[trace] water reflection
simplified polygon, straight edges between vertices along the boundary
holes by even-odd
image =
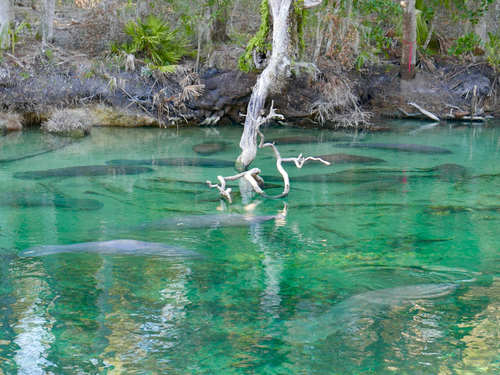
[[[140,281],[135,271],[131,276],[138,281],[133,284],[121,281],[121,277],[116,278],[128,263],[115,263],[110,259],[105,258],[97,276],[100,280],[99,287],[103,289],[103,295],[99,303],[102,310],[100,320],[105,327],[106,337],[108,344],[103,350],[100,359],[109,374],[119,374],[131,371],[139,371],[144,368],[153,368],[156,361],[164,362],[167,367],[173,353],[168,353],[178,345],[180,329],[186,314],[185,307],[189,302],[187,295],[188,291],[187,285],[192,271],[185,263],[163,263],[163,277],[158,275],[158,270],[151,262],[145,261],[140,272],[144,272],[145,279]]]
[[[15,294],[16,302],[11,305],[12,311],[11,319],[15,320],[13,330],[16,335],[14,342],[19,348],[16,352],[14,359],[18,369],[18,374],[35,375],[47,373],[46,369],[56,365],[47,359],[48,353],[55,339],[52,329],[55,320],[49,313],[55,304],[47,298],[52,294],[46,281],[47,275],[42,262],[36,262],[29,264],[20,264],[18,269],[14,270],[13,279],[17,285]]]

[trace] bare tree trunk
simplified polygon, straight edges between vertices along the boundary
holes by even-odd
[[[316,34],[316,42],[312,60],[313,63],[316,63],[318,59],[320,53],[324,35],[322,16],[318,15],[317,25]]]
[[[268,0],[273,21],[273,31],[272,54],[269,62],[267,66],[258,78],[257,82],[253,88],[252,93],[247,109],[247,113],[243,133],[240,142],[240,146],[243,150],[236,162],[235,169],[240,172],[246,170],[256,156],[257,150],[257,144],[256,140],[257,136],[258,124],[257,120],[262,113],[266,99],[271,90],[278,93],[283,83],[285,77],[289,70],[290,61],[288,57],[288,49],[290,38],[290,32],[295,32],[289,30],[289,17],[293,17],[292,0]],[[304,0],[303,5],[307,9],[321,4],[321,0]]]
[[[489,5],[488,9],[485,13],[479,20],[477,24],[473,26],[473,31],[478,34],[484,44],[490,42],[489,33],[497,34],[499,30],[500,10],[500,1],[497,0]]]
[[[402,52],[400,74],[403,79],[413,79],[415,76],[416,54],[417,50],[416,16],[415,7],[415,0],[407,0],[401,3],[405,3],[402,23]]]
[[[4,35],[3,40],[0,40],[0,48],[5,48],[10,47],[10,40],[9,36],[7,32],[9,27],[9,23],[13,24],[14,20],[14,8],[12,0],[0,0],[0,35]]]
[[[289,57],[289,48],[291,33],[297,33],[297,30],[290,30],[289,27],[291,18],[295,16],[292,6],[293,0],[269,0],[270,13],[273,20],[273,31],[272,54],[269,62],[267,66],[258,78],[257,82],[253,88],[251,97],[248,105],[244,129],[240,142],[240,146],[242,151],[235,164],[235,169],[240,172],[245,171],[255,158],[257,151],[257,136],[260,124],[258,120],[262,114],[266,99],[270,92],[279,92],[289,71],[290,62]],[[320,5],[323,0],[303,0],[302,5],[305,8],[311,8]]]
[[[287,52],[289,42],[288,25],[288,19],[291,6],[292,0],[281,1],[277,0],[269,0],[270,9],[273,20],[273,33],[272,54],[269,62],[267,66],[258,78],[257,82],[253,88],[252,94],[248,105],[244,129],[240,142],[240,146],[243,151],[237,159],[235,167],[237,171],[242,172],[247,169],[256,156],[257,150],[257,121],[264,107],[266,99],[272,88],[282,82],[290,65]]]
[[[55,0],[42,0],[42,20],[41,24],[42,30],[42,48],[45,48],[46,45],[53,42],[54,32],[54,22],[55,4]]]

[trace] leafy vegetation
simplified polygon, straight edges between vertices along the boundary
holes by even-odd
[[[472,52],[476,46],[483,44],[479,36],[473,32],[464,35],[458,38],[453,47],[448,50],[451,55],[459,56],[460,57],[469,52]]]
[[[485,44],[485,48],[487,52],[487,60],[491,66],[495,68],[497,72],[500,72],[500,34],[496,34],[488,33],[490,39],[489,42]]]
[[[8,24],[6,24],[0,32],[0,46],[5,46],[10,45],[11,51],[12,49],[12,54],[15,54],[15,46],[21,39],[20,33],[25,29],[28,29],[31,33],[31,26],[27,21],[23,21],[15,28]]]

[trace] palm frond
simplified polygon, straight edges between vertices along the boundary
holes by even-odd
[[[182,101],[186,101],[192,98],[196,98],[202,95],[203,95],[205,89],[205,85],[190,85],[185,87],[184,87],[183,91],[181,95],[181,99]]]

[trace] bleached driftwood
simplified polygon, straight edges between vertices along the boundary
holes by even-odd
[[[439,122],[440,120],[437,116],[430,112],[424,109],[418,105],[414,103],[409,102],[408,105],[410,105],[414,107],[418,110],[424,115],[433,120]]]
[[[232,204],[232,200],[230,195],[231,191],[231,187],[226,189],[226,181],[234,181],[243,178],[250,183],[256,193],[265,198],[277,199],[286,197],[289,193],[290,187],[289,176],[282,166],[282,162],[294,162],[298,169],[301,169],[305,162],[310,160],[319,161],[329,166],[330,163],[320,158],[312,157],[308,157],[304,158],[301,153],[298,157],[286,158],[282,158],[274,143],[264,143],[265,137],[257,127],[256,132],[261,138],[259,148],[271,147],[277,159],[276,165],[278,170],[283,177],[284,183],[284,192],[275,196],[268,196],[261,188],[264,184],[264,180],[258,175],[262,172],[258,167],[238,174],[233,176],[225,177],[219,175],[217,178],[220,182],[220,184],[212,184],[211,181],[206,181],[210,188],[217,188],[220,192],[221,196],[225,197]],[[280,119],[285,119],[282,115],[276,113],[272,103],[269,113],[266,117],[260,116],[257,122],[259,127],[263,124],[277,118]]]
[[[461,121],[483,122],[487,119],[493,117],[489,116],[484,117],[482,116],[473,116],[471,117],[470,115],[460,116],[456,116],[453,114],[446,114],[447,118],[452,120]]]

